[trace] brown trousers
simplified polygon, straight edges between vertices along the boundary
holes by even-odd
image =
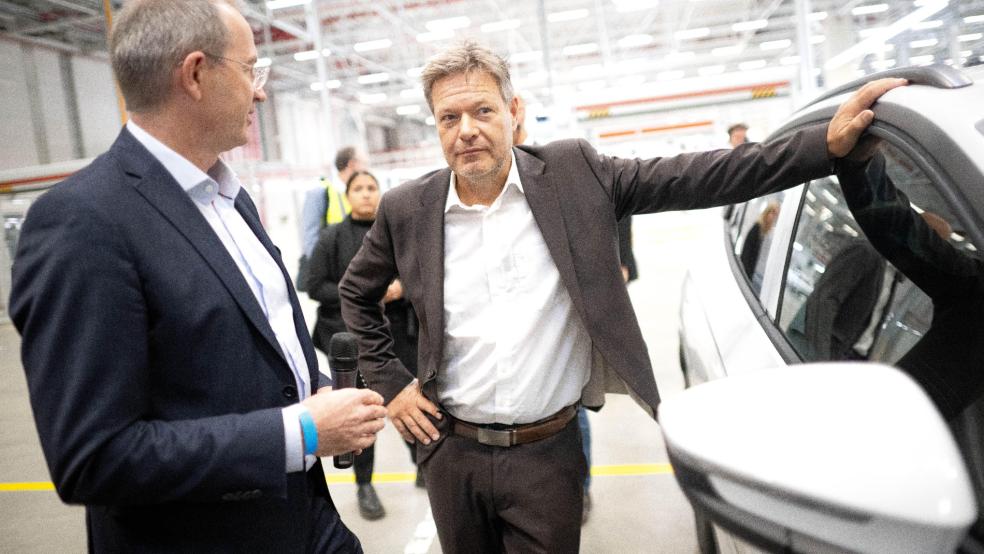
[[[579,552],[583,484],[587,469],[581,445],[580,433],[576,416],[557,434],[542,440],[506,448],[484,445],[465,437],[449,435],[421,467],[424,476],[442,550],[447,554],[539,553],[563,554]]]

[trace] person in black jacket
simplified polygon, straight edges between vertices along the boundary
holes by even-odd
[[[347,330],[341,315],[338,284],[350,262],[361,246],[364,237],[373,223],[380,198],[379,182],[371,173],[358,171],[350,176],[346,184],[346,196],[351,206],[351,212],[342,222],[323,228],[310,258],[307,288],[309,296],[320,303],[312,339],[318,349],[327,354],[329,342],[333,334]],[[396,354],[409,367],[416,367],[416,319],[409,302],[403,299],[402,287],[398,279],[391,283],[384,299],[386,306],[385,314],[394,337]],[[386,513],[371,483],[374,461],[374,449],[370,446],[354,459],[360,515],[369,520],[381,519]],[[364,389],[365,385],[360,374],[359,387]]]
[[[746,275],[752,283],[753,288],[757,294],[761,288],[762,280],[761,271],[756,273],[760,258],[763,253],[762,246],[768,242],[767,238],[775,225],[779,214],[779,203],[771,200],[763,210],[755,224],[749,229],[744,240],[740,256],[741,263]],[[764,252],[767,253],[767,247]]]

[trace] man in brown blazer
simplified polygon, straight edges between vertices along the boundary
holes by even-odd
[[[600,155],[584,140],[562,140],[543,146],[513,146],[517,107],[505,60],[484,48],[468,41],[431,59],[422,75],[425,95],[432,109],[448,167],[398,187],[384,195],[374,225],[340,285],[343,317],[360,342],[360,369],[372,389],[383,395],[392,422],[407,441],[416,441],[442,548],[445,552],[576,552],[579,547],[583,479],[586,471],[575,415],[577,403],[598,410],[606,392],[628,392],[652,417],[656,412],[659,396],[645,344],[623,282],[618,257],[616,221],[629,214],[708,207],[738,202],[830,174],[833,159],[847,155],[874,116],[868,107],[884,92],[905,82],[891,79],[867,86],[843,106],[828,127],[809,128],[777,143],[649,160],[624,160]],[[398,361],[380,303],[390,280],[398,274],[420,320],[418,372],[414,375]]]

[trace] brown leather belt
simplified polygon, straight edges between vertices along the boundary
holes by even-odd
[[[454,434],[475,440],[482,444],[501,447],[509,447],[545,439],[561,431],[575,416],[577,412],[577,405],[572,405],[562,409],[553,415],[533,423],[499,427],[490,425],[477,425],[454,419],[452,428]]]

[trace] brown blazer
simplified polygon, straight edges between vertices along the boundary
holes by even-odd
[[[653,416],[660,398],[646,346],[620,272],[616,221],[626,215],[717,206],[739,202],[830,174],[826,145],[826,126],[816,126],[770,144],[750,144],[731,149],[644,160],[627,160],[600,155],[585,140],[563,140],[540,146],[516,146],[514,151],[526,198],[570,297],[592,340],[594,353],[591,378],[581,398],[588,407],[601,407],[605,392],[628,392]],[[370,386],[389,402],[416,377],[427,397],[436,402],[435,376],[442,366],[444,351],[444,210],[450,182],[450,167],[427,174],[385,193],[374,224],[339,285],[343,317],[350,331],[357,336],[360,350],[359,368]],[[418,373],[414,376],[394,355],[390,336],[379,304],[394,274],[400,274],[405,296],[412,302],[420,322]]]

